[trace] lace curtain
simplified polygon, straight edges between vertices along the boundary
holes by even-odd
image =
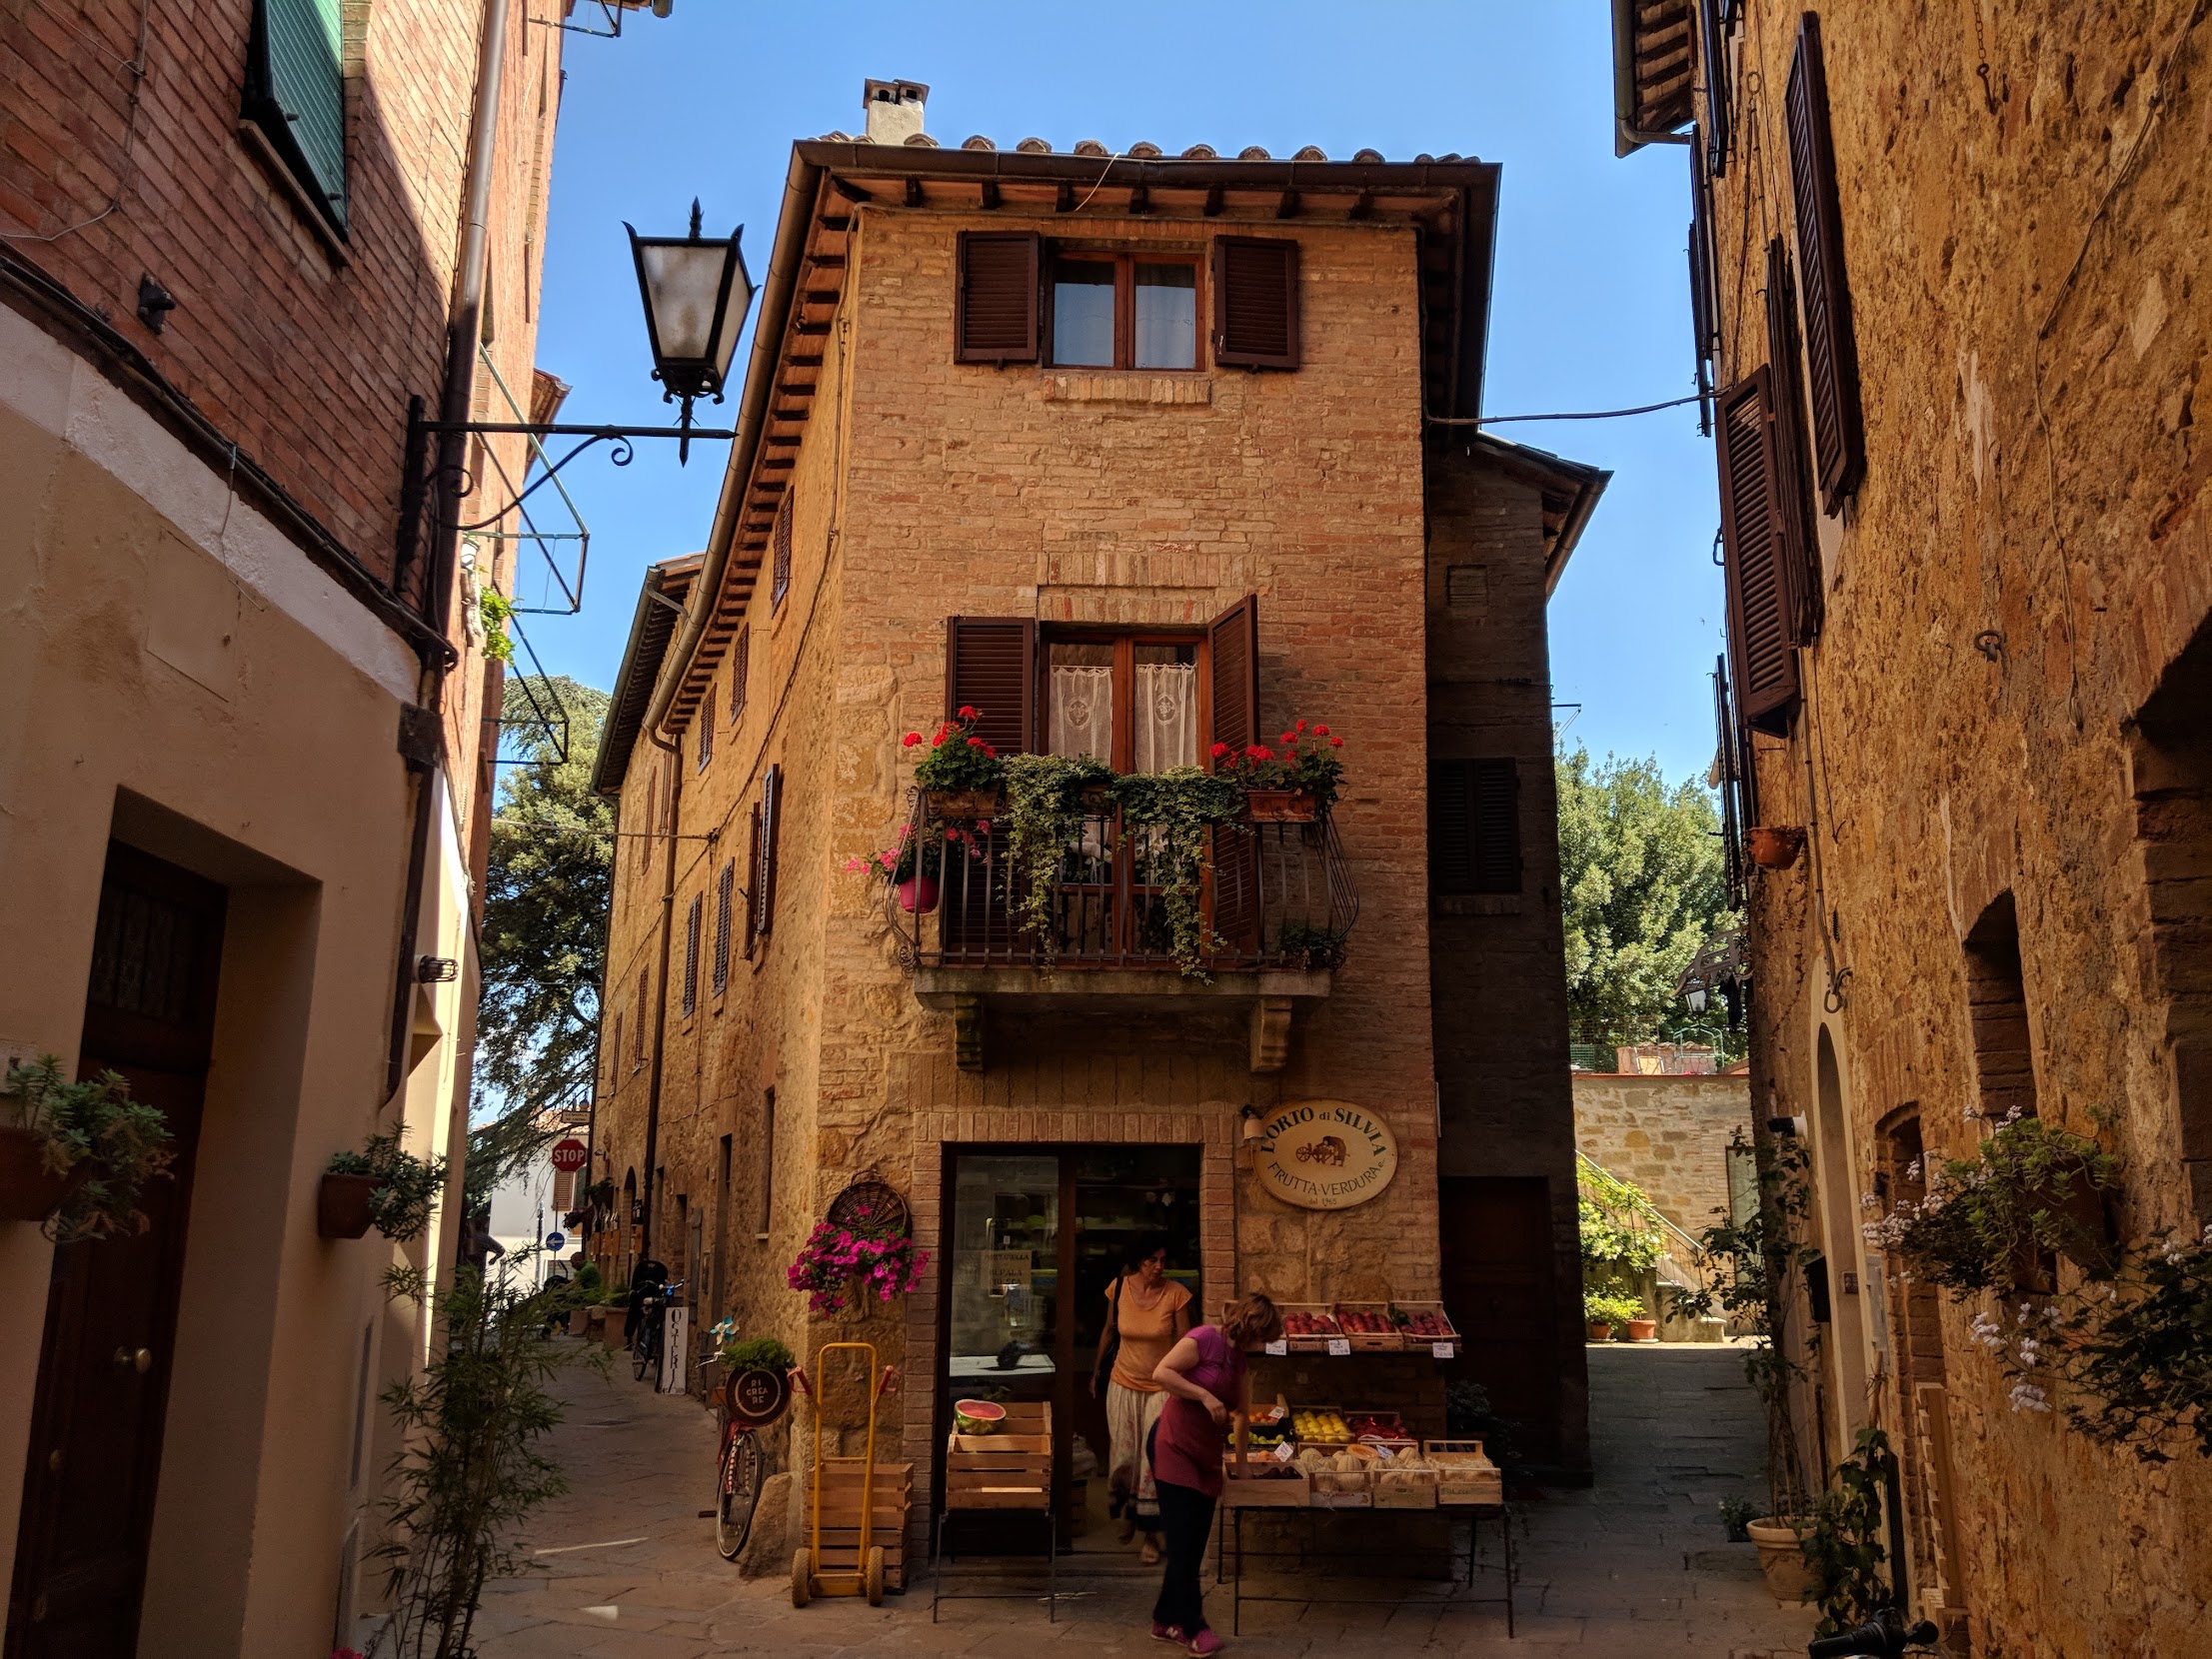
[[[1199,756],[1195,666],[1169,663],[1135,665],[1133,771],[1150,774],[1196,764]],[[1071,758],[1088,755],[1109,763],[1112,757],[1113,677],[1110,667],[1058,665],[1051,669],[1049,748],[1054,755]]]

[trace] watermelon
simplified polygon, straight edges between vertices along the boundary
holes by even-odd
[[[974,1435],[984,1435],[999,1432],[1006,1418],[1005,1408],[994,1402],[970,1399],[955,1402],[956,1425],[959,1432]]]

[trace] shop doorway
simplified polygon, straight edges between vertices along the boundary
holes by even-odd
[[[1066,1497],[1060,1535],[1071,1549],[1116,1547],[1106,1523],[1108,1443],[1105,1406],[1089,1389],[1106,1321],[1107,1290],[1132,1244],[1154,1238],[1166,1246],[1170,1276],[1191,1292],[1193,1323],[1208,1316],[1200,1271],[1198,1146],[1095,1145],[1070,1147],[964,1148],[948,1151],[947,1189],[953,1197],[942,1259],[944,1316],[934,1444],[941,1451],[956,1399],[1049,1400],[1054,1411],[1056,1486]]]
[[[1493,1414],[1513,1424],[1517,1451],[1528,1461],[1545,1465],[1560,1459],[1561,1361],[1550,1183],[1540,1177],[1444,1177],[1439,1182],[1444,1301],[1455,1328],[1472,1336],[1448,1368],[1449,1378],[1474,1382],[1485,1391]]]
[[[194,1162],[212,1033],[226,896],[223,888],[120,844],[110,848],[99,907],[78,1074],[120,1071],[136,1097],[163,1110],[174,1138],[170,1175],[147,1182],[140,1201],[150,1226],[141,1234],[59,1246],[54,1252],[8,1614],[6,1651],[23,1659],[62,1655],[122,1659],[136,1652],[168,1394]]]

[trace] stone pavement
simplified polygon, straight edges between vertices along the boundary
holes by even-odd
[[[1777,1608],[1763,1590],[1751,1545],[1727,1545],[1713,1506],[1724,1496],[1758,1494],[1763,1431],[1735,1351],[1724,1346],[1594,1347],[1589,1354],[1597,1483],[1587,1491],[1550,1491],[1516,1508],[1518,1638],[1508,1641],[1500,1607],[1454,1605],[1442,1586],[1416,1585],[1397,1606],[1247,1606],[1235,1653],[1265,1659],[1326,1654],[1332,1659],[1425,1652],[1471,1657],[1696,1655],[1701,1659],[1755,1659],[1802,1654],[1813,1621],[1810,1609]],[[932,1626],[927,1580],[875,1610],[856,1596],[792,1608],[785,1575],[744,1580],[714,1552],[711,1523],[697,1518],[712,1489],[713,1419],[688,1400],[653,1395],[620,1370],[605,1380],[579,1368],[564,1383],[570,1415],[553,1440],[573,1494],[534,1522],[520,1549],[529,1569],[489,1588],[478,1629],[482,1659],[693,1659],[751,1652],[814,1659],[837,1655],[929,1654],[1107,1659],[1168,1651],[1147,1639],[1145,1622],[1155,1585],[1151,1572],[1093,1573],[1064,1560],[1059,1623],[1048,1624],[1043,1601],[949,1602]],[[1210,1588],[1209,1616],[1227,1634],[1227,1590]],[[1494,1594],[1494,1575],[1483,1575],[1456,1596]]]

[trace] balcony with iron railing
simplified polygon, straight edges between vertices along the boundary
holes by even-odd
[[[922,1003],[955,1013],[961,1064],[982,1067],[985,1012],[993,1006],[1146,1014],[1249,1007],[1253,1071],[1281,1069],[1294,1009],[1327,996],[1357,914],[1358,900],[1333,820],[1324,809],[1302,822],[1231,822],[1210,827],[1195,864],[1177,854],[1164,829],[1130,825],[1108,799],[1095,799],[1069,829],[1042,895],[1028,867],[1017,864],[1006,824],[950,810],[942,797],[916,790],[910,816],[923,845],[942,847],[934,877],[919,865],[913,879],[885,886],[886,912]]]

